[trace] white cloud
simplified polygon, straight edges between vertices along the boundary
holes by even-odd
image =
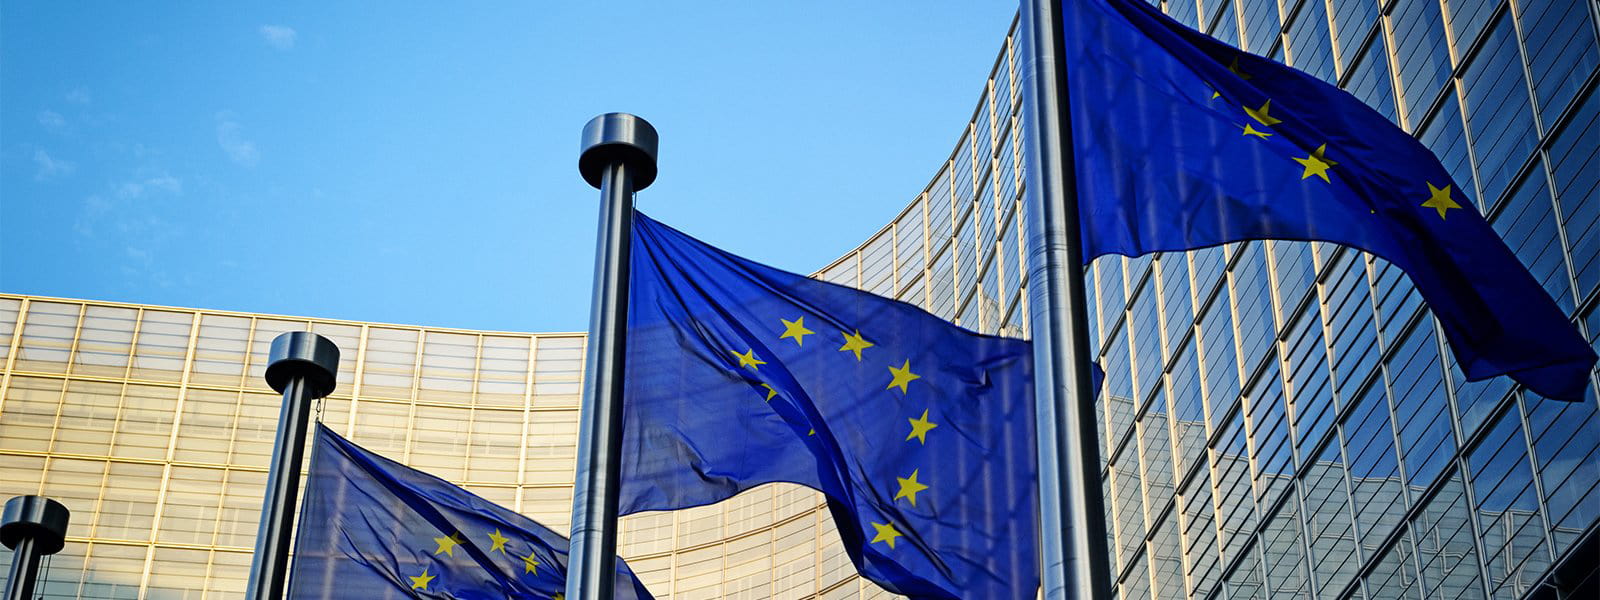
[[[65,128],[66,124],[65,118],[60,114],[47,109],[38,113],[37,118],[38,122],[44,127],[49,130],[58,131]]]
[[[165,192],[173,194],[182,194],[182,180],[168,175],[162,175],[155,177],[139,180],[124,182],[115,187],[115,194],[122,199],[136,199],[143,196],[148,192]]]
[[[89,92],[84,88],[76,88],[65,95],[65,101],[73,104],[86,105],[92,101]]]
[[[286,26],[274,25],[264,25],[259,28],[259,33],[266,42],[273,47],[279,50],[287,50],[293,48],[295,44],[297,36],[297,32],[292,28]]]
[[[53,158],[44,149],[36,149],[33,158],[37,166],[35,180],[43,180],[59,176],[70,175],[75,169],[76,164],[63,160]]]
[[[235,119],[235,115],[230,111],[218,112],[217,137],[219,145],[234,163],[244,166],[253,166],[259,161],[260,155],[254,143],[243,138],[240,125]]]

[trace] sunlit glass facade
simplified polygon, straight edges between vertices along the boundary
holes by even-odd
[[[280,400],[262,380],[271,340],[283,331],[312,330],[333,340],[342,349],[337,390],[313,409],[317,420],[368,448],[454,482],[562,532],[569,527],[584,335],[469,331],[0,295],[0,497],[41,493],[63,502],[73,513],[66,550],[48,560],[44,597],[111,599],[241,598],[248,572]],[[675,598],[868,597],[882,594],[856,578],[817,493],[795,486],[768,486],[708,508],[625,517],[619,549],[656,595]],[[0,564],[10,564],[10,551],[0,551]]]
[[[1505,380],[1465,383],[1425,306],[1397,270],[1368,256],[1324,244],[1262,242],[1178,254],[1098,260],[1087,269],[1093,343],[1108,376],[1100,397],[1104,492],[1117,589],[1123,598],[1510,598],[1562,588],[1552,575],[1572,572],[1574,549],[1593,546],[1600,517],[1600,399],[1565,404],[1528,395]],[[44,492],[74,510],[67,549],[48,562],[46,598],[237,598],[243,593],[279,400],[260,379],[270,339],[283,331],[309,329],[335,340],[343,351],[338,390],[316,409],[319,420],[367,447],[458,483],[559,530],[568,526],[584,336],[484,332],[0,295],[0,496]],[[1170,15],[1250,51],[1272,56],[1347,88],[1429,145],[1590,340],[1600,336],[1600,23],[1593,2],[1176,0],[1162,5]],[[931,182],[890,224],[816,276],[901,299],[978,331],[1027,337],[1015,35],[1008,36],[971,118]],[[844,598],[889,596],[856,576],[816,492],[769,485],[715,506],[624,518],[621,551],[657,595],[676,598]]]

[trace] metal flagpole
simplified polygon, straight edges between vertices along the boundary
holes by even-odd
[[[1021,0],[1021,16],[1024,44],[1020,76],[1026,78],[1024,102],[1028,219],[1029,308],[1034,354],[1041,521],[1043,598],[1093,600],[1109,597],[1111,583],[1100,473],[1100,463],[1090,362],[1093,356],[1089,346],[1075,173],[1066,81],[1063,27],[1060,3],[1075,0]]]
[[[568,570],[567,597],[576,600],[610,600],[613,596],[620,478],[622,429],[622,403],[634,192],[648,187],[656,178],[657,133],[647,121],[627,113],[609,113],[593,118],[583,129],[579,171],[587,182],[602,191],[590,330],[588,334]]]
[[[4,596],[5,600],[33,600],[40,561],[43,556],[54,554],[62,550],[71,512],[63,505],[44,496],[24,495],[14,497],[6,502],[0,522],[0,544],[13,550],[12,563],[6,583]]]
[[[339,350],[331,340],[311,332],[300,331],[281,334],[273,340],[264,377],[271,387],[282,394],[283,398],[246,596],[247,600],[275,600],[283,598],[306,435],[310,421],[310,408],[314,401],[328,395],[335,389]]]

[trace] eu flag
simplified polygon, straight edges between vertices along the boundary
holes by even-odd
[[[548,528],[438,478],[404,466],[369,452],[318,424],[309,480],[300,517],[288,597],[299,600],[406,598],[466,599],[563,598],[569,540]],[[650,598],[645,588],[619,559],[616,580],[617,598]]]
[[[1580,399],[1596,354],[1469,201],[1467,191],[1423,145],[1353,96],[1310,75],[1239,50],[1180,25],[1140,0],[1062,0],[1065,58],[1085,257],[1186,250],[1252,239],[1326,241],[1359,248],[1391,262],[1407,274],[1439,320],[1468,380],[1507,375],[1546,397]]]
[[[634,221],[626,357],[621,513],[678,509],[714,503],[761,484],[787,481],[820,490],[826,496],[844,547],[860,573],[891,591],[919,598],[1034,598],[1038,585],[1035,464],[1030,347],[1026,342],[971,333],[905,303],[770,268],[717,249],[636,213]]]

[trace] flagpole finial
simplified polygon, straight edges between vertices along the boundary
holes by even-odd
[[[594,118],[585,125],[582,135],[582,150],[579,162],[580,173],[589,184],[597,188],[601,187],[604,170],[611,164],[617,162],[625,163],[633,174],[633,191],[641,190],[652,184],[657,174],[658,134],[651,124],[638,116],[626,113],[605,113]]]
[[[335,387],[340,351],[329,338],[305,331],[283,333],[274,339],[271,345],[268,365],[264,377],[275,391],[282,393],[294,378],[304,378],[310,389],[310,397],[321,398],[331,393]]]

